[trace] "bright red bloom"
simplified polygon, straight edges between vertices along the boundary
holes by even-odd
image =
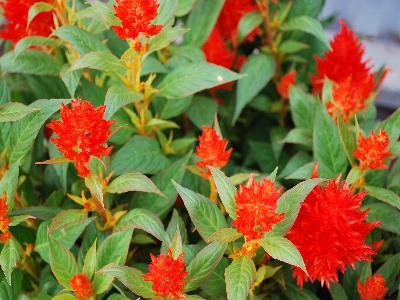
[[[333,95],[333,99],[327,105],[329,111],[332,115],[336,112],[341,114],[343,118],[347,120],[359,111],[366,107],[366,102],[381,82],[376,80],[376,73],[372,72],[367,64],[367,61],[363,60],[365,50],[359,39],[354,32],[347,28],[345,23],[341,20],[341,29],[340,33],[336,34],[330,44],[332,49],[327,51],[324,58],[316,58],[317,67],[316,75],[312,76],[313,89],[315,93],[321,92],[325,78],[334,82]]]
[[[237,219],[232,222],[232,224],[237,230],[245,236],[246,242],[261,238],[263,234],[271,230],[275,224],[283,220],[284,214],[276,214],[277,201],[283,188],[276,189],[273,182],[269,179],[265,179],[261,182],[256,182],[252,176],[245,186],[241,185],[235,196],[236,202],[236,211]]]
[[[347,265],[354,266],[355,261],[371,261],[371,256],[376,253],[370,246],[365,243],[366,237],[380,222],[366,223],[367,211],[360,211],[361,203],[367,193],[361,192],[353,195],[351,190],[345,187],[345,182],[339,183],[339,179],[328,182],[324,187],[317,186],[307,197],[302,205],[298,216],[291,230],[287,233],[287,237],[299,250],[303,258],[311,281],[319,280],[323,286],[325,282],[329,288],[330,282],[338,282],[337,270],[344,272]],[[308,279],[305,273],[299,268],[295,268],[293,275],[300,287]]]
[[[296,78],[296,70],[293,70],[285,75],[281,78],[277,88],[278,93],[280,94],[282,98],[287,99],[289,96],[289,91],[291,87],[295,82]]]
[[[0,234],[0,242],[2,243],[6,243],[10,240],[12,236],[10,232],[8,231],[5,232]]]
[[[237,44],[237,38],[239,22],[244,15],[248,13],[258,11],[259,9],[255,2],[252,0],[226,0],[217,21],[216,27],[218,27],[221,31],[222,37],[227,41],[231,41],[235,47]],[[257,28],[246,37],[246,41],[253,41],[254,37],[261,31]]]
[[[382,238],[381,240],[377,240],[372,242],[371,245],[371,246],[377,253],[381,251],[382,247],[383,247],[384,241]]]
[[[381,274],[379,274],[372,276],[370,275],[364,285],[359,281],[357,283],[357,288],[360,298],[360,300],[383,300],[385,295],[388,291],[385,280]]]
[[[79,300],[86,300],[90,298],[90,297],[94,295],[94,293],[90,279],[89,279],[85,273],[79,273],[71,278],[70,281],[71,288],[75,294],[76,298]]]
[[[4,232],[8,231],[9,224],[11,223],[11,219],[7,216],[0,216],[0,231]]]
[[[3,10],[3,15],[5,19],[5,23],[0,31],[0,38],[16,43],[21,39],[27,36],[49,36],[51,33],[54,25],[53,12],[44,12],[39,14],[33,19],[28,28],[27,29],[28,14],[30,7],[37,2],[53,2],[50,0],[0,0],[0,6]]]
[[[8,210],[7,197],[6,192],[3,192],[2,196],[0,198],[0,216],[4,216],[8,214]]]
[[[103,156],[107,156],[112,152],[112,147],[104,147],[110,135],[110,127],[115,121],[104,120],[103,116],[106,107],[104,105],[94,108],[92,104],[86,100],[82,101],[78,98],[71,101],[71,108],[62,104],[61,109],[61,120],[54,120],[48,125],[59,137],[50,139],[67,158],[74,161],[79,176],[85,177],[90,174],[88,163],[92,156],[100,158]]]
[[[196,148],[196,155],[202,159],[202,160],[196,163],[200,168],[207,168],[207,166],[211,166],[219,168],[224,167],[228,163],[230,155],[233,150],[232,148],[225,150],[228,142],[226,139],[221,139],[221,137],[217,134],[215,130],[206,126],[202,126],[203,132],[201,136],[199,136],[199,144]],[[204,176],[208,176],[211,173],[208,169],[206,172],[202,172]]]
[[[358,139],[358,148],[354,152],[354,157],[360,161],[360,169],[364,170],[367,169],[385,169],[389,167],[385,163],[385,159],[391,156],[393,154],[386,148],[388,148],[390,141],[389,137],[385,130],[379,130],[375,135],[371,130],[369,137],[364,137],[361,133]]]
[[[121,39],[135,39],[141,36],[148,37],[156,35],[162,30],[163,26],[151,24],[151,21],[155,19],[158,15],[157,11],[159,6],[158,0],[117,0],[115,7],[114,5],[115,12],[115,16],[119,18],[121,21],[122,26],[113,26],[114,31],[116,32]]]
[[[183,261],[183,254],[179,255],[179,256],[175,261],[170,250],[169,249],[167,255],[163,255],[155,256],[150,254],[152,263],[149,266],[149,273],[143,275],[145,281],[153,281],[152,288],[156,295],[162,297],[168,297],[183,298],[186,296],[183,292],[184,282],[184,278],[187,276],[188,272],[185,272],[185,264]]]

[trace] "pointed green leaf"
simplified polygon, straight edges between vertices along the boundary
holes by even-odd
[[[3,271],[7,279],[8,284],[10,285],[12,284],[11,280],[11,276],[12,272],[16,266],[17,262],[20,257],[19,250],[20,246],[17,241],[12,238],[4,245],[0,255],[0,264]]]
[[[108,185],[107,190],[108,193],[115,193],[120,194],[132,191],[139,191],[149,193],[153,193],[163,197],[166,197],[162,193],[157,187],[151,180],[151,179],[144,175],[140,173],[127,173],[120,176],[115,179]]]
[[[223,204],[225,209],[231,218],[234,220],[236,219],[236,215],[235,206],[236,206],[235,201],[236,188],[231,182],[230,178],[226,177],[224,173],[218,169],[211,167],[210,169],[215,183],[216,185],[219,196]]]
[[[243,256],[235,260],[226,268],[225,272],[225,276],[227,297],[228,300],[246,300],[248,296],[250,287],[251,287],[255,280],[256,273],[256,269],[254,264],[252,260],[247,256]]]

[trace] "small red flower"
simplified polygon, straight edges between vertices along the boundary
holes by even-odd
[[[321,93],[325,78],[334,82],[333,95],[333,99],[327,103],[327,108],[331,115],[338,113],[342,115],[343,119],[347,120],[366,107],[366,102],[372,94],[379,86],[381,81],[376,80],[376,73],[372,72],[367,64],[367,61],[363,60],[365,50],[359,39],[354,32],[347,28],[345,23],[341,20],[341,31],[336,35],[331,42],[331,50],[327,51],[324,58],[316,58],[317,69],[316,75],[312,76],[313,89],[315,93]]]
[[[384,242],[384,241],[382,238],[381,240],[377,240],[372,242],[371,245],[371,246],[374,250],[374,251],[378,253],[379,252],[380,252],[383,246]]]
[[[383,300],[385,295],[388,291],[385,280],[381,274],[379,274],[372,276],[370,275],[364,285],[359,281],[357,283],[357,288],[360,298],[360,300]]]
[[[5,192],[4,191],[0,199],[0,232],[1,230],[0,238],[0,242],[2,243],[6,243],[11,237],[11,235],[9,231],[8,231],[11,220],[8,216],[8,210],[7,197]]]
[[[87,275],[84,273],[79,273],[71,278],[70,281],[71,288],[75,294],[76,298],[79,300],[86,300],[93,296],[94,294],[91,282]]]
[[[358,139],[358,148],[354,152],[354,157],[360,161],[360,169],[364,170],[367,169],[385,169],[389,167],[385,163],[385,159],[391,156],[393,154],[386,148],[388,148],[390,141],[389,137],[385,130],[379,130],[375,135],[371,130],[369,137],[364,137],[361,133]]]
[[[116,32],[121,39],[138,39],[140,36],[149,37],[156,35],[162,30],[163,26],[151,24],[151,21],[155,19],[158,15],[157,11],[159,6],[158,0],[117,0],[115,7],[114,5],[115,12],[115,16],[119,18],[121,21],[122,26],[113,26],[114,31]]]
[[[155,256],[150,254],[152,263],[149,266],[149,273],[143,275],[145,281],[153,281],[152,288],[156,295],[162,297],[168,297],[183,298],[186,296],[183,292],[184,282],[184,278],[187,276],[188,272],[185,272],[185,264],[183,261],[183,254],[180,255],[175,261],[170,250],[169,249],[167,255],[163,255]]]
[[[6,192],[3,192],[2,196],[0,198],[0,216],[4,216],[8,214],[8,210],[7,197]]]
[[[8,216],[4,215],[6,216],[0,216],[0,231],[4,232],[8,231],[9,224],[11,223],[11,219]]]
[[[104,120],[103,116],[106,107],[104,105],[94,108],[92,104],[86,100],[82,101],[78,98],[71,101],[71,108],[62,104],[61,109],[61,120],[54,120],[48,125],[59,137],[50,139],[67,158],[74,161],[79,176],[85,177],[90,174],[88,163],[91,157],[98,157],[107,156],[112,152],[112,147],[104,147],[110,135],[110,127],[115,121]]]
[[[0,243],[6,243],[10,240],[12,236],[10,232],[8,231],[5,232],[0,234]]]
[[[27,36],[49,36],[51,33],[54,25],[53,12],[44,12],[39,14],[33,19],[28,28],[27,29],[28,13],[31,6],[38,2],[51,2],[51,0],[0,0],[0,6],[3,11],[5,22],[0,31],[0,38],[16,43],[21,39]]]
[[[235,196],[236,202],[236,211],[237,219],[232,222],[232,225],[241,233],[245,236],[246,242],[261,238],[263,234],[271,230],[275,224],[283,220],[284,214],[276,214],[277,201],[282,190],[282,187],[276,190],[273,182],[269,179],[265,179],[261,182],[256,182],[252,176],[245,186],[241,185]]]
[[[366,223],[367,211],[360,211],[361,203],[367,193],[361,192],[353,195],[351,190],[345,187],[345,182],[339,183],[339,179],[330,181],[323,187],[318,186],[307,196],[302,205],[298,216],[291,230],[287,233],[287,237],[299,250],[304,260],[311,281],[319,280],[323,286],[324,282],[329,287],[329,283],[338,281],[337,270],[345,272],[346,266],[351,265],[358,261],[371,261],[371,256],[376,253],[370,246],[365,243],[366,237],[380,222]],[[306,275],[300,268],[295,268],[293,275],[297,280],[298,285],[302,286],[304,282],[309,280]]]
[[[296,70],[293,70],[285,75],[281,78],[277,88],[278,93],[280,94],[283,99],[287,99],[289,96],[289,91],[291,87],[295,82],[296,78]]]
[[[207,168],[207,166],[212,166],[218,168],[224,167],[228,163],[231,153],[233,149],[226,150],[226,148],[228,141],[222,138],[217,134],[215,130],[206,126],[202,126],[203,134],[199,138],[199,144],[196,148],[196,155],[202,159],[202,160],[196,163],[200,168]],[[211,172],[208,170],[202,173],[204,176],[208,176]]]

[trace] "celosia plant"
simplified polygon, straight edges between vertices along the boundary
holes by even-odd
[[[377,99],[386,75],[386,67],[376,70],[374,61],[366,57],[362,40],[351,27],[352,21],[320,20],[323,0],[120,0],[114,1],[50,0],[42,1],[0,0],[2,14],[0,71],[0,298],[41,300],[200,299],[254,300],[259,299],[312,299],[357,300],[398,299],[399,273],[400,165],[399,158],[400,110],[395,111],[385,119],[377,119]],[[323,26],[338,21],[341,27],[329,43]]]

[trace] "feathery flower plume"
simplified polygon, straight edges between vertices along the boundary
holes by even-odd
[[[359,280],[357,283],[357,290],[359,294],[360,298],[360,300],[383,300],[385,295],[388,291],[385,280],[381,274],[379,274],[372,276],[370,275],[367,280],[365,284],[362,284]]]
[[[296,70],[293,70],[282,77],[279,82],[277,88],[277,90],[280,95],[283,99],[288,99],[289,95],[289,91],[291,87],[295,82],[296,78]]]
[[[91,282],[85,273],[79,273],[71,278],[70,280],[70,284],[72,289],[75,294],[76,298],[79,300],[87,300],[92,296],[94,295]]]
[[[7,197],[5,192],[4,191],[2,195],[0,198],[0,232],[1,230],[0,237],[0,242],[5,243],[11,238],[11,235],[9,231],[8,231],[11,220],[8,216],[8,212]]]

